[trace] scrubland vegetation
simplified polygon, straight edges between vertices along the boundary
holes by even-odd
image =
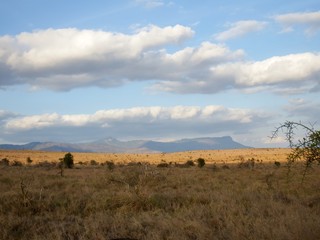
[[[291,150],[286,148],[276,148],[272,149],[264,148],[259,149],[244,149],[222,150],[215,150],[193,151],[170,153],[149,153],[145,154],[123,153],[120,154],[116,153],[87,153],[75,152],[71,154],[74,156],[74,163],[81,163],[90,165],[92,162],[98,164],[108,161],[112,161],[118,164],[127,164],[131,162],[139,162],[144,163],[157,164],[160,162],[164,162],[171,163],[169,162],[183,163],[187,160],[195,160],[199,158],[205,159],[206,163],[237,163],[240,158],[248,159],[249,158],[254,158],[258,160],[262,160],[264,163],[278,161],[282,162],[287,160],[287,157]],[[12,151],[10,150],[0,150],[0,160],[6,158],[12,161],[18,161],[22,163],[30,163],[34,164],[48,162],[56,162],[65,155],[61,152],[47,152],[43,151],[21,150]]]
[[[264,161],[264,157],[240,155],[229,161],[208,161],[205,157],[210,155],[198,152],[198,157],[194,154],[192,160],[188,157],[179,162],[171,161],[165,156],[160,156],[157,163],[149,164],[144,161],[133,161],[125,163],[108,159],[97,161],[80,162],[75,153],[73,168],[65,168],[62,175],[58,163],[33,161],[32,155],[22,163],[16,160],[2,158],[0,169],[0,239],[210,239],[318,239],[320,235],[320,166],[313,162],[302,182],[303,163],[295,162],[287,171],[287,164],[283,161]],[[60,158],[64,157],[60,152]]]

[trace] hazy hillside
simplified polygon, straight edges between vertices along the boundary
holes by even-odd
[[[140,140],[124,141],[120,141],[114,138],[109,138],[98,140],[93,142],[77,144],[73,144],[49,142],[34,142],[22,145],[4,144],[0,145],[0,149],[21,150],[23,149],[28,150],[59,151],[68,152],[115,152],[134,152],[138,153],[147,152],[173,152],[197,150],[208,150],[231,149],[251,148],[234,141],[230,136],[226,136],[222,137],[215,137],[183,139],[169,142],[151,141]]]

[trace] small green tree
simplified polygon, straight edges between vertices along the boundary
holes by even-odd
[[[105,162],[107,166],[107,167],[110,171],[114,170],[115,166],[114,162],[112,161],[107,161]]]
[[[70,152],[66,154],[65,155],[63,159],[64,166],[68,168],[72,168],[74,164],[74,158],[73,156]]]
[[[34,161],[29,157],[28,156],[26,160],[27,164],[30,164]]]
[[[190,167],[195,166],[195,164],[192,160],[188,160],[185,164],[186,167]]]
[[[4,158],[0,161],[0,165],[7,166],[9,166],[10,161],[6,158]]]
[[[304,124],[300,122],[287,121],[278,127],[276,129],[272,134],[271,138],[276,138],[281,130],[285,135],[286,140],[287,140],[292,151],[287,158],[288,174],[290,171],[291,165],[295,162],[299,160],[303,161],[305,165],[305,169],[303,175],[302,182],[306,175],[307,171],[311,166],[313,162],[318,162],[320,165],[320,131],[314,129],[313,124],[309,127]],[[299,139],[295,140],[295,134],[298,130],[302,130],[305,132],[305,136]]]
[[[91,160],[90,163],[93,167],[94,166],[98,165],[98,162],[95,160]]]
[[[278,161],[275,161],[274,163],[275,167],[279,168],[281,165],[282,164]]]
[[[204,167],[205,163],[205,160],[202,158],[198,158],[197,160],[197,164],[199,168],[200,168]]]

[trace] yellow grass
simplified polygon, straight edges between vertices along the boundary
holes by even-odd
[[[73,153],[76,162],[84,162],[94,160],[98,162],[114,161],[116,165],[112,169],[105,165],[77,165],[72,169],[64,169],[62,177],[58,164],[24,164],[28,156],[35,162],[57,162],[66,153],[59,153],[32,151],[1,151],[0,160],[6,158],[12,163],[16,161],[24,162],[23,166],[0,164],[0,239],[12,240],[19,239],[79,239],[97,240],[128,239],[151,240],[236,239],[244,240],[251,239],[320,239],[320,166],[314,163],[301,183],[304,166],[300,163],[294,164],[289,175],[285,163],[275,166],[274,161],[284,162],[289,149],[246,149],[244,150],[200,151],[166,154],[109,154]],[[195,160],[200,157],[204,158],[207,164],[202,168],[173,164],[158,168],[155,164],[163,162],[184,163],[188,160]],[[123,164],[147,161],[154,164]]]
[[[282,162],[286,161],[286,157],[290,150],[291,149],[275,148],[264,148],[262,149],[248,149],[226,150],[189,151],[185,152],[169,153],[132,154],[118,153],[73,153],[75,163],[83,162],[90,162],[92,159],[99,163],[103,163],[107,161],[112,161],[115,163],[121,163],[125,164],[131,162],[147,162],[151,164],[156,164],[162,162],[183,163],[189,160],[195,160],[199,158],[204,158],[207,163],[238,163],[241,158],[245,160],[253,158],[256,160],[261,160],[266,163],[277,161]],[[64,157],[65,152],[53,152],[33,151],[21,150],[23,151],[0,150],[0,160],[6,158],[13,162],[15,160],[24,163],[29,156],[33,161],[33,163],[37,163],[46,161],[51,162],[58,162],[60,158]]]

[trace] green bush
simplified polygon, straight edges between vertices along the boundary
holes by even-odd
[[[29,157],[28,156],[26,160],[27,164],[30,164],[34,161]]]
[[[94,166],[98,165],[98,162],[95,160],[91,160],[90,163],[90,165]]]
[[[108,166],[107,167],[111,172],[115,167],[115,165],[113,161],[107,161],[104,163]]]
[[[65,155],[63,159],[64,166],[68,168],[73,168],[74,162],[74,158],[73,156],[70,152],[66,154]]]
[[[161,168],[165,168],[169,167],[169,164],[165,162],[161,162],[163,163],[160,163],[156,166]]]
[[[19,167],[24,165],[19,161],[15,160],[12,162],[12,166]]]
[[[200,168],[204,167],[205,163],[205,160],[202,158],[198,158],[197,160],[197,164],[199,168]]]
[[[184,164],[188,167],[195,166],[195,163],[191,160],[189,160]]]
[[[277,168],[281,166],[281,163],[277,161],[275,161],[274,164]]]
[[[7,166],[9,166],[10,161],[6,158],[4,158],[0,161],[0,165]]]

